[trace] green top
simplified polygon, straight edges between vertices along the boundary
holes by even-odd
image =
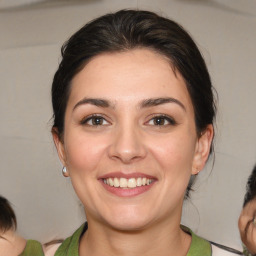
[[[24,250],[20,255],[21,256],[44,256],[44,254],[41,243],[37,242],[39,241],[31,240],[27,240],[26,246]]]
[[[184,226],[181,226],[184,231],[188,233],[192,236],[192,240],[191,243],[187,256],[211,256],[212,254],[211,243],[202,238],[196,235],[188,228]]]
[[[87,229],[88,228],[87,223],[85,223],[70,237],[65,240],[58,249],[55,254],[55,256],[79,256],[79,241],[81,236]],[[186,232],[190,234],[191,234],[192,238],[191,244],[187,256],[211,256],[211,246],[209,242],[196,235],[188,228],[182,225],[182,229]]]

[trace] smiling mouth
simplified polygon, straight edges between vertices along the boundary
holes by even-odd
[[[106,185],[108,185],[112,187],[128,189],[129,188],[134,188],[143,186],[147,186],[151,184],[151,183],[155,180],[144,177],[134,178],[125,179],[127,178],[120,178],[114,177],[116,178],[104,178],[103,181]]]

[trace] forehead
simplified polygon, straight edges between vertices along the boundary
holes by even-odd
[[[178,71],[174,72],[169,60],[162,55],[148,49],[136,49],[123,52],[115,53],[107,53],[96,56],[73,78],[71,86],[71,91],[69,103],[76,104],[77,101],[84,97],[109,98],[107,99],[123,102],[141,100],[145,98],[162,97],[174,97],[183,101],[185,105],[191,105],[191,101],[184,79]]]

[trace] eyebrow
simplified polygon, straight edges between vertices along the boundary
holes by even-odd
[[[154,98],[146,99],[140,102],[139,107],[142,108],[152,107],[168,103],[175,103],[179,105],[185,112],[186,110],[186,109],[184,105],[178,100],[174,98],[168,97],[164,97],[166,98]],[[98,107],[107,108],[111,107],[114,108],[114,105],[110,103],[110,101],[104,99],[96,98],[84,98],[81,100],[74,106],[73,111],[78,107],[82,105],[89,104],[93,105]]]
[[[79,106],[86,104],[89,104],[104,108],[107,108],[112,106],[113,107],[108,100],[95,98],[84,98],[77,103],[76,104],[73,109],[73,111]]]
[[[156,106],[168,103],[173,103],[178,104],[186,113],[186,109],[183,103],[178,100],[174,98],[168,97],[164,97],[166,98],[155,98],[143,100],[140,104],[140,106],[141,108],[150,107]]]

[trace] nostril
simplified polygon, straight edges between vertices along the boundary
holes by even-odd
[[[114,140],[114,142],[110,145],[108,153],[110,158],[114,159],[118,159],[120,161],[127,164],[131,162],[136,161],[145,157],[146,153],[146,150],[144,145],[142,141],[137,137],[133,135],[134,136],[126,136],[122,135],[124,136],[120,136]]]

